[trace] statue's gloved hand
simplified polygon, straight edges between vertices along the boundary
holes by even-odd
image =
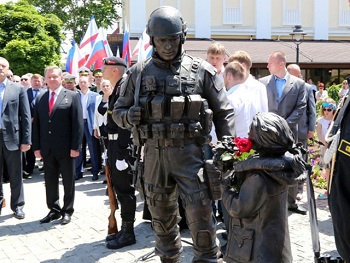
[[[140,123],[141,117],[141,107],[133,106],[128,110],[127,114],[127,118],[129,123],[133,125],[138,125]]]
[[[234,176],[234,171],[232,170],[230,170],[222,174],[222,179],[221,184],[225,187],[230,187],[232,184],[235,177]]]
[[[116,168],[120,171],[126,170],[128,167],[128,165],[126,161],[124,160],[116,160]]]

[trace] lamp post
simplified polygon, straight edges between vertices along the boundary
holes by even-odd
[[[296,25],[294,28],[293,32],[289,35],[291,35],[293,40],[296,45],[296,64],[299,64],[299,45],[300,45],[303,38],[307,33],[303,31],[302,26],[300,25]]]

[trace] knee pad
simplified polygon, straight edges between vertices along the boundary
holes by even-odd
[[[199,230],[195,236],[196,238],[195,242],[199,248],[207,250],[212,248],[212,247],[213,242],[211,232],[208,230]]]
[[[168,233],[168,231],[162,222],[158,220],[152,219],[152,226],[155,232],[159,235],[164,235]]]

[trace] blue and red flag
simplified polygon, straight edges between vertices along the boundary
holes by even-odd
[[[151,57],[152,53],[153,50],[151,45],[150,44],[150,38],[148,34],[146,33],[146,29],[145,29],[139,39],[132,53],[131,57],[138,56],[137,61],[138,62],[146,59],[150,57]]]
[[[75,41],[73,41],[71,49],[69,50],[67,59],[66,64],[66,71],[75,76],[77,76],[78,70],[81,67],[85,64],[85,59],[81,53],[79,48]]]
[[[92,16],[88,25],[87,31],[86,32],[80,44],[80,49],[82,54],[85,58],[86,59],[89,57],[92,51],[93,47],[98,35],[98,30],[96,22],[94,18],[94,16]]]
[[[126,61],[129,66],[131,66],[131,55],[130,42],[129,29],[126,23],[125,28],[123,42],[123,49],[122,58]]]
[[[98,69],[102,67],[103,63],[103,58],[105,58],[108,56],[105,48],[104,41],[101,39],[100,39],[96,41],[92,51],[89,57],[86,62],[85,66],[89,68],[93,65],[94,65],[93,69]]]

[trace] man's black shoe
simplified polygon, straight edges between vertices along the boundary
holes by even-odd
[[[116,236],[116,238],[112,240],[107,242],[107,248],[112,249],[118,249],[127,246],[132,245],[136,243],[134,232],[128,233],[122,231],[124,230],[120,230]]]
[[[134,231],[134,222],[128,221],[122,221],[122,223],[121,230],[117,233],[115,234],[115,238],[112,240],[107,242],[107,248],[112,249],[118,249],[127,246],[135,244],[136,242]]]
[[[299,206],[295,207],[289,207],[288,209],[289,211],[303,215],[306,215],[307,214],[307,210],[303,207],[302,206]]]
[[[117,233],[112,233],[114,234],[110,234],[106,236],[106,242],[108,242],[116,238]]]
[[[16,208],[16,211],[14,213],[14,217],[18,219],[24,219],[25,217],[25,213],[24,213],[22,208]]]
[[[61,216],[61,214],[59,212],[55,211],[50,211],[47,216],[40,220],[40,222],[41,224],[46,223],[48,223],[54,220],[56,220],[60,218]]]
[[[23,172],[23,178],[26,179],[31,179],[32,177],[31,173],[24,171]]]
[[[61,224],[61,225],[65,225],[71,222],[71,216],[70,215],[66,213],[66,215],[65,213],[62,219]]]
[[[94,174],[92,178],[92,181],[95,181],[99,179],[99,178],[98,174]]]
[[[82,178],[83,178],[83,173],[78,173],[75,175],[75,179],[76,181]]]

